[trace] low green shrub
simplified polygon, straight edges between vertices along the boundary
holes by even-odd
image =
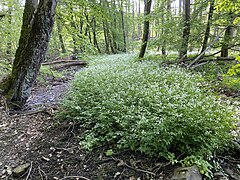
[[[150,156],[163,156],[169,159],[174,159],[175,153],[184,153],[184,155],[192,155],[201,156],[210,155],[213,151],[221,149],[228,142],[231,137],[230,133],[234,123],[233,112],[223,105],[211,94],[206,94],[206,89],[200,88],[202,79],[199,75],[189,73],[178,67],[160,67],[157,63],[148,61],[139,63],[134,62],[132,55],[113,55],[104,57],[93,61],[89,68],[77,74],[73,83],[71,91],[64,101],[57,117],[62,119],[79,121],[86,131],[81,140],[80,144],[86,148],[90,149],[97,145],[104,143],[108,143],[115,144],[117,148],[122,149],[126,148],[144,153]]]
[[[204,157],[198,156],[190,155],[192,156],[188,156],[182,160],[179,161],[183,168],[184,167],[190,167],[194,165],[196,165],[199,169],[200,173],[206,176],[207,178],[212,179],[213,175],[211,170],[213,169],[213,166],[207,161],[202,158]]]

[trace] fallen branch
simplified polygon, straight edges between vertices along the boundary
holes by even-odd
[[[230,24],[223,28],[221,32],[219,33],[211,44],[198,56],[188,65],[188,69],[189,68],[197,62],[200,60],[198,59],[201,59],[204,54],[218,41],[220,37],[225,31],[232,23],[232,21]]]
[[[198,67],[206,64],[210,62],[214,62],[225,61],[233,61],[236,59],[233,57],[218,57],[214,58],[204,58],[200,60],[199,60],[197,64],[191,66],[191,69],[194,69]]]
[[[235,59],[236,58],[231,56],[227,57],[211,57],[207,56],[207,57],[199,59],[197,63],[196,61],[196,63],[191,65],[191,68],[194,69],[196,65],[197,66],[200,65],[198,66],[204,65],[201,63],[206,63],[216,61],[214,62],[223,61],[234,61]],[[184,61],[172,62],[173,61],[166,62],[166,64],[170,64],[179,63],[179,64],[181,63],[185,63],[193,60],[195,58],[190,58],[186,59],[182,60]],[[186,66],[188,67],[187,64]]]
[[[76,62],[72,62],[59,65],[54,66],[51,68],[55,70],[67,68],[73,66],[86,66],[87,64],[87,62],[83,61],[74,61]]]
[[[75,178],[87,180],[91,180],[87,178],[82,176],[67,176],[58,180],[63,180],[71,178]]]
[[[27,176],[25,180],[28,180],[30,176],[32,169],[32,161],[30,167],[31,168],[29,168]]]
[[[148,174],[155,176],[157,175],[153,172],[141,169],[133,167],[129,165],[125,162],[122,160],[115,158],[112,157],[113,160],[117,162],[119,162],[123,161],[124,163],[120,166],[125,166],[130,169],[140,172]]]
[[[228,57],[218,57],[208,58],[204,58],[199,60],[198,63],[208,62],[215,61],[234,61],[235,59],[235,57],[230,56]]]
[[[50,65],[64,63],[73,63],[77,62],[88,63],[85,61],[71,60],[67,60],[63,59],[61,60],[57,60],[49,62],[45,62],[41,64],[44,65]]]

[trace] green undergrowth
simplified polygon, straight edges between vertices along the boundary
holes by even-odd
[[[11,72],[11,67],[12,67],[10,63],[9,63],[5,60],[0,60],[0,73],[1,71],[0,76],[0,80],[4,77]]]
[[[92,61],[87,69],[78,73],[75,78],[70,92],[63,102],[62,106],[57,116],[62,120],[77,121],[86,130],[81,138],[80,143],[84,148],[91,149],[96,146],[104,144],[111,144],[110,148],[116,149],[130,149],[147,155],[151,157],[157,157],[161,156],[173,160],[180,154],[184,154],[184,157],[193,155],[197,157],[205,157],[221,149],[226,146],[231,138],[230,132],[234,126],[233,112],[222,104],[216,97],[205,89],[201,88],[202,82],[202,77],[198,75],[186,71],[178,67],[162,67],[155,61],[136,62],[133,55],[126,54],[99,57]]]
[[[223,76],[223,80],[224,80],[223,82],[231,89],[235,91],[239,91],[240,89],[240,63],[239,65],[240,61],[240,56],[237,56],[236,59],[237,63],[236,63],[229,68],[227,72]]]
[[[211,62],[207,64],[199,67],[196,70],[201,73],[206,81],[211,82],[212,85],[214,89],[218,91],[223,89],[225,91],[230,93],[233,92],[238,92],[240,89],[240,65],[235,63],[236,62]]]
[[[57,78],[62,78],[64,73],[65,72],[59,72],[56,70],[51,69],[50,66],[41,66],[39,74],[37,78],[38,83],[43,84],[48,84],[48,81],[50,80],[59,79]]]

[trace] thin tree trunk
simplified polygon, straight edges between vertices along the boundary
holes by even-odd
[[[207,48],[207,45],[210,34],[210,27],[213,14],[214,8],[214,1],[216,0],[211,0],[210,5],[207,24],[206,30],[204,35],[204,39],[203,41],[201,53]]]
[[[111,26],[112,26],[111,30],[112,38],[112,45],[115,53],[118,49],[117,42],[116,43],[117,39],[117,36],[116,29],[120,29],[117,27],[116,12],[117,12],[116,5],[116,1],[114,0],[112,1],[113,9],[113,21],[111,21]]]
[[[135,5],[134,0],[132,2],[132,24],[133,28],[132,33],[132,41],[134,41],[136,36],[135,32],[136,34],[135,20]]]
[[[122,51],[125,52],[126,52],[126,34],[125,29],[124,16],[123,5],[120,6],[122,6],[121,15],[121,23],[122,27],[123,41],[123,47]],[[122,5],[122,0],[121,3]]]
[[[138,38],[140,39],[142,35],[142,30],[140,22],[138,24]],[[139,0],[138,3],[138,17],[142,16],[141,15],[141,9],[140,5],[141,1]]]
[[[221,50],[221,57],[228,57],[228,48],[230,45],[232,39],[233,33],[233,29],[232,25],[229,25],[225,31],[223,43]],[[231,12],[230,17],[231,21],[233,21],[233,17]]]
[[[66,53],[66,49],[64,43],[62,33],[62,28],[61,24],[60,19],[58,16],[56,19],[56,23],[58,32],[58,36],[60,44],[62,50],[61,51],[62,53]]]
[[[184,13],[183,30],[182,43],[181,48],[179,52],[179,59],[182,59],[183,57],[187,57],[188,48],[188,44],[190,33],[190,0],[184,0]]]
[[[85,14],[86,22],[85,35],[86,36],[88,36],[89,40],[89,41],[92,45],[92,39],[90,30],[90,26],[91,22],[90,23],[89,18],[87,12],[83,13]]]
[[[151,10],[151,6],[152,0],[144,0],[144,26],[143,35],[142,44],[139,56],[140,60],[141,59],[143,58],[146,50],[149,34],[149,27],[150,21],[149,23],[148,15],[149,15]]]
[[[10,39],[11,33],[9,28],[7,35],[8,33],[8,38],[7,47],[6,54],[10,56],[12,53],[12,46],[11,37]],[[12,7],[7,7],[9,8],[8,11],[8,21],[10,27],[12,23]]]
[[[179,14],[183,13],[182,12],[182,8],[183,0],[179,0]]]
[[[3,85],[7,85],[4,90],[4,93],[10,102],[10,105],[15,108],[21,108],[25,103],[29,97],[31,93],[32,86],[35,81],[40,68],[41,64],[44,59],[47,49],[50,38],[50,36],[54,22],[54,18],[55,10],[57,4],[57,0],[40,0],[36,13],[34,13],[37,1],[33,0],[27,0],[24,12],[22,30],[21,37],[19,43],[19,47],[15,56],[15,60],[13,66],[12,73],[8,81],[4,82]]]
[[[101,52],[101,51],[98,45],[96,33],[96,21],[94,17],[93,18],[92,22],[93,26],[92,30],[93,32],[93,41],[94,45],[97,49],[100,54]]]
[[[107,29],[104,21],[103,24],[104,35],[105,45],[105,49],[107,54],[111,53],[109,51],[109,44],[108,40]]]

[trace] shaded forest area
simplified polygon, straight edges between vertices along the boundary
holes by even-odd
[[[239,121],[240,89],[240,1],[224,0],[63,0],[0,0],[0,35],[1,39],[0,48],[0,179],[108,179],[170,179],[174,180],[181,179],[240,179],[240,125]]]

